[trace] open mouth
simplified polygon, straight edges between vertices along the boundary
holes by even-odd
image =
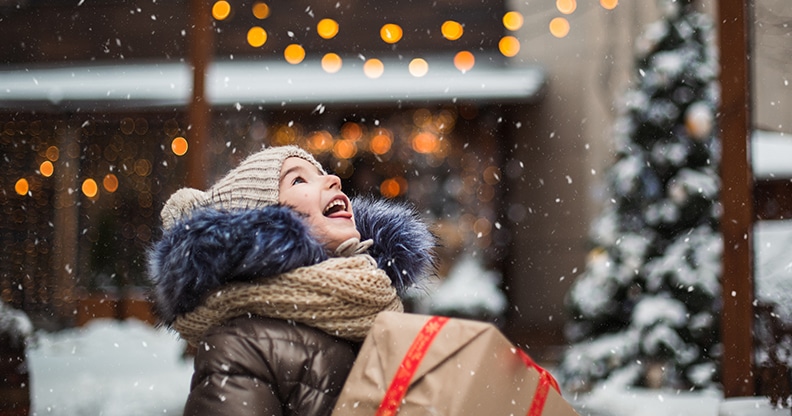
[[[347,205],[346,207],[346,202],[341,199],[334,199],[327,205],[323,212],[323,216],[330,216],[334,214],[339,212],[346,211]]]

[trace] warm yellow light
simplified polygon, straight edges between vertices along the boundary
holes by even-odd
[[[342,125],[340,131],[341,135],[344,139],[356,141],[360,139],[363,135],[363,130],[360,124],[353,122],[347,122]]]
[[[402,191],[400,184],[398,180],[394,178],[390,178],[383,181],[380,187],[380,191],[383,197],[388,198],[394,198],[400,195]]]
[[[374,58],[367,60],[364,64],[363,69],[365,76],[371,79],[375,79],[380,77],[384,72],[384,64],[379,59]]]
[[[549,29],[552,35],[558,38],[563,38],[569,33],[570,27],[569,23],[566,18],[558,17],[553,19],[552,19],[549,25]]]
[[[455,55],[454,60],[454,66],[459,70],[464,73],[470,70],[474,67],[475,63],[475,57],[471,52],[467,51],[460,51]]]
[[[96,196],[98,192],[98,185],[94,179],[88,178],[83,183],[81,188],[84,195],[90,198],[92,198]]]
[[[563,14],[572,14],[576,9],[577,5],[575,0],[556,0],[556,6],[559,12]]]
[[[103,182],[103,186],[105,190],[111,193],[115,192],[118,189],[119,183],[117,176],[113,173],[109,173],[104,177]]]
[[[15,184],[15,192],[19,195],[26,195],[29,191],[29,184],[26,178],[20,178]]]
[[[258,19],[262,20],[267,18],[270,14],[270,8],[266,3],[262,2],[256,2],[252,7],[252,12],[254,16]]]
[[[324,18],[317,23],[317,31],[318,35],[324,39],[330,39],[334,37],[338,34],[339,30],[339,25],[335,20],[328,18]]]
[[[396,24],[389,23],[382,26],[380,33],[382,40],[389,44],[393,44],[397,42],[402,39],[403,33],[402,28]]]
[[[434,152],[439,146],[439,142],[437,137],[433,134],[429,132],[422,132],[415,135],[412,140],[412,146],[415,151],[422,154],[428,154]]]
[[[459,22],[449,20],[444,22],[441,26],[441,32],[444,37],[449,40],[457,40],[463,35],[464,31],[463,27]]]
[[[608,10],[613,10],[618,4],[618,0],[600,0],[600,5],[604,8]]]
[[[521,28],[523,24],[524,19],[521,13],[515,11],[511,11],[506,13],[503,17],[502,21],[505,28],[511,31],[515,31]]]
[[[187,140],[183,137],[180,136],[173,139],[171,143],[171,149],[174,154],[178,156],[183,156],[188,150],[189,146]]]
[[[304,60],[305,56],[305,51],[301,45],[295,44],[290,44],[285,48],[284,53],[284,57],[287,62],[291,64],[299,64]]]
[[[50,177],[54,172],[54,166],[52,162],[48,160],[42,162],[39,169],[42,175],[46,177]]]
[[[46,157],[51,161],[57,161],[59,158],[59,151],[58,147],[54,146],[51,146],[47,148],[46,153]]]
[[[311,135],[308,141],[309,148],[315,153],[325,152],[331,149],[333,145],[333,139],[329,132],[325,130],[321,130],[316,132]]]
[[[333,148],[333,153],[337,158],[342,159],[350,159],[355,156],[357,152],[357,148],[353,140],[338,140],[335,144]]]
[[[334,53],[328,53],[324,55],[321,61],[321,65],[324,71],[328,73],[336,73],[341,69],[342,65],[342,58],[338,55]]]
[[[502,54],[507,57],[514,57],[519,52],[520,48],[520,43],[518,39],[513,36],[504,36],[499,42],[499,49]]]
[[[371,139],[369,147],[372,152],[378,155],[383,155],[389,151],[390,151],[392,144],[392,140],[389,134],[387,134],[387,131],[379,131]]]
[[[215,19],[220,21],[224,20],[229,16],[231,11],[231,7],[227,0],[221,0],[216,2],[215,2],[212,8],[212,15]]]
[[[428,65],[427,61],[421,58],[414,58],[410,63],[408,67],[409,73],[415,77],[422,77],[427,74],[428,70]]]
[[[250,46],[255,47],[259,47],[263,46],[266,42],[268,38],[267,32],[263,28],[258,26],[254,26],[249,29],[247,35],[247,41]]]

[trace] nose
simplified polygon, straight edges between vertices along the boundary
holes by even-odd
[[[328,188],[330,189],[334,188],[341,189],[341,178],[335,175],[327,175]]]

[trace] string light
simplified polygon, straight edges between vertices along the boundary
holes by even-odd
[[[255,2],[252,7],[252,13],[257,19],[262,20],[268,18],[270,14],[270,8],[266,3],[262,2]]]
[[[475,64],[475,57],[471,52],[467,51],[460,51],[455,55],[454,60],[454,65],[457,69],[463,73],[465,73],[473,68]]]
[[[328,53],[323,56],[321,61],[321,65],[324,71],[328,73],[336,73],[341,69],[342,65],[342,58],[338,54],[332,53]]]
[[[577,5],[575,0],[556,0],[556,4],[557,10],[563,14],[569,15],[573,13],[576,9]]]
[[[422,77],[428,73],[428,65],[427,61],[421,58],[415,58],[409,63],[408,69],[411,75],[415,77]]]
[[[379,78],[384,72],[384,64],[379,59],[374,58],[367,60],[364,64],[363,70],[366,77],[373,79]]]
[[[520,49],[520,42],[516,37],[512,36],[504,36],[499,42],[499,49],[502,54],[507,57],[512,57],[516,56]]]
[[[231,7],[227,0],[221,0],[216,2],[215,2],[212,8],[212,15],[215,19],[220,21],[225,20],[229,16],[231,11]]]
[[[524,22],[524,19],[521,13],[514,11],[510,11],[505,13],[502,19],[503,24],[505,28],[511,31],[515,31],[521,28]]]
[[[458,22],[449,20],[444,22],[441,26],[441,32],[444,37],[449,40],[455,40],[460,39],[464,32],[463,26]]]
[[[391,23],[383,25],[380,31],[380,35],[382,40],[387,43],[392,44],[396,43],[401,40],[403,34],[403,30],[399,25]]]
[[[334,20],[329,18],[324,18],[317,23],[317,32],[320,37],[324,39],[331,39],[337,35],[339,31],[339,27],[338,23]]]
[[[600,5],[607,10],[613,10],[618,4],[618,0],[600,0]]]
[[[250,46],[255,47],[259,47],[263,46],[266,42],[268,38],[267,32],[263,28],[258,26],[253,26],[255,27],[250,28],[247,34],[247,41]]]
[[[89,178],[84,180],[82,184],[81,189],[84,195],[90,198],[96,197],[98,193],[98,185],[94,179]]]
[[[562,38],[566,36],[569,32],[570,28],[569,22],[565,18],[557,17],[552,19],[549,25],[549,29],[552,35],[558,38]]]
[[[301,45],[297,44],[290,44],[285,48],[284,52],[284,56],[287,62],[291,64],[299,64],[304,60],[305,56],[305,51]]]
[[[19,195],[26,195],[29,191],[29,182],[24,178],[20,178],[15,184],[15,192]]]
[[[178,156],[183,156],[188,150],[189,146],[187,140],[183,137],[180,136],[173,139],[171,143],[171,149],[174,154]]]
[[[40,173],[45,177],[50,177],[54,172],[54,167],[53,163],[49,160],[44,160],[46,161],[42,162],[39,168]]]

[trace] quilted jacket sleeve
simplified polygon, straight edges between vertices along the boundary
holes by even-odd
[[[313,328],[276,319],[243,316],[208,331],[198,348],[190,394],[184,412],[184,416],[203,415],[329,415],[338,397],[356,356],[358,346],[328,335]]]

